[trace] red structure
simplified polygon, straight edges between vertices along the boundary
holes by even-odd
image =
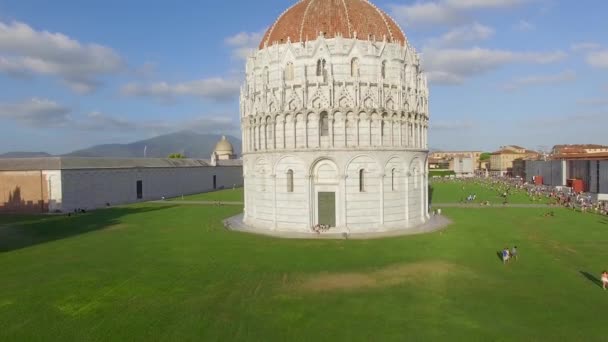
[[[543,176],[535,176],[534,179],[534,184],[537,185],[541,185],[545,184],[543,182]]]
[[[572,188],[574,192],[579,193],[584,191],[585,187],[584,181],[580,179],[568,179],[567,182],[567,186]]]

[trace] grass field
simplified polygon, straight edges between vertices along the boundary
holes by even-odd
[[[244,197],[243,188],[237,188],[235,189],[229,189],[212,192],[205,193],[192,195],[170,199],[170,201],[181,201],[182,199],[188,201],[216,201],[239,202],[244,202]]]
[[[320,341],[513,340],[605,341],[608,331],[605,317],[608,295],[598,284],[599,273],[608,266],[605,249],[608,242],[608,219],[556,208],[554,217],[544,217],[545,209],[511,208],[444,209],[455,223],[445,231],[431,234],[369,241],[341,240],[290,241],[232,232],[223,229],[219,220],[240,212],[240,207],[190,206],[171,204],[145,204],[102,210],[75,217],[0,217],[0,340],[111,341],[137,340],[214,341]],[[520,248],[520,260],[504,266],[495,252],[515,244]],[[436,194],[446,191],[437,185]]]
[[[491,204],[498,204],[503,203],[504,199],[501,195],[501,192],[488,186],[477,183],[466,183],[460,182],[448,181],[446,182],[431,182],[431,186],[438,191],[433,190],[432,199],[433,203],[457,203],[463,201],[470,195],[476,194],[477,196],[475,203],[481,203],[488,200]],[[542,198],[532,201],[525,191],[513,189],[511,193],[508,197],[508,203],[517,204],[548,203],[548,199]]]

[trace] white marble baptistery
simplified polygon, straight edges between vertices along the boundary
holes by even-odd
[[[244,224],[255,229],[285,232],[312,232],[321,225],[333,232],[366,233],[411,229],[428,221],[428,172],[427,168],[428,86],[418,56],[399,27],[386,13],[366,0],[302,0],[283,13],[267,32],[258,50],[247,59],[246,80],[241,92],[241,109],[245,195]]]

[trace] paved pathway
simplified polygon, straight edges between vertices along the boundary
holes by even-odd
[[[264,235],[281,238],[290,239],[372,239],[429,233],[441,230],[447,228],[453,221],[442,215],[431,216],[431,219],[423,225],[408,229],[379,232],[361,233],[351,233],[345,234],[345,232],[332,230],[326,232],[322,232],[318,234],[314,232],[291,232],[279,229],[275,230],[267,230],[259,229],[248,226],[243,223],[243,214],[239,214],[223,221],[225,227],[231,230],[248,233]]]
[[[477,203],[473,203],[469,204],[465,203],[433,203],[432,208],[552,208],[553,206],[546,204],[505,204],[507,205],[499,204],[491,204],[488,206]],[[217,205],[240,206],[244,205],[244,202],[230,201],[205,201],[183,200],[163,200],[159,201],[152,201],[152,203],[173,204],[200,205]]]
[[[238,206],[242,206],[243,202],[221,201],[201,201],[179,200],[160,200],[158,201],[151,201],[151,203],[164,204],[170,205],[171,204],[177,204],[198,205],[221,205]]]

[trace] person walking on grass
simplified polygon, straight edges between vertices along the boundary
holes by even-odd
[[[503,264],[506,264],[509,260],[509,249],[506,247],[505,247],[502,252]]]
[[[518,253],[517,246],[515,246],[511,249],[510,254],[510,255],[516,262],[518,258]]]
[[[603,271],[602,275],[601,276],[602,286],[604,290],[606,290],[608,285],[608,271]]]

